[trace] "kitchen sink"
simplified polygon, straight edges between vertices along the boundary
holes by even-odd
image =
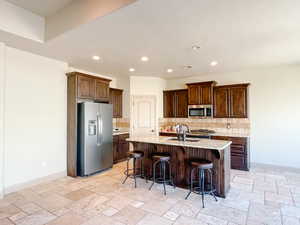
[[[186,138],[185,142],[198,142],[201,140],[197,139],[192,138],[194,139],[188,138]],[[176,138],[169,138],[168,140],[176,141],[180,141]]]

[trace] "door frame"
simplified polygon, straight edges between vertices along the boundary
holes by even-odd
[[[131,95],[130,98],[130,130],[130,134],[131,136],[134,132],[133,133],[134,127],[134,121],[133,123],[134,113],[133,109],[134,107],[134,103],[136,99],[149,98],[153,100],[154,102],[154,114],[155,112],[154,119],[154,125],[155,133],[157,136],[159,132],[158,129],[158,123],[159,121],[157,115],[157,96],[155,95]]]

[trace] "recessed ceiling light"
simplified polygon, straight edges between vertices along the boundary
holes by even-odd
[[[168,74],[169,73],[172,73],[173,71],[173,69],[167,69]]]
[[[200,48],[201,47],[197,45],[193,45],[192,48],[194,50],[199,50]]]
[[[218,65],[218,62],[217,61],[213,61],[209,64],[212,66],[214,66]]]
[[[136,70],[134,68],[130,68],[129,70],[130,72],[134,72]]]
[[[92,59],[97,61],[100,60],[100,57],[96,55],[92,57]]]
[[[141,61],[145,61],[143,62],[149,61],[149,58],[147,56],[143,56],[141,59]]]

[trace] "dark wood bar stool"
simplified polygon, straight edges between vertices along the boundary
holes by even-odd
[[[162,183],[164,188],[164,195],[166,195],[166,184],[170,184],[175,188],[171,172],[171,167],[170,160],[171,158],[169,154],[159,153],[154,153],[152,156],[153,163],[152,168],[152,173],[153,171],[152,177],[153,175],[153,181],[150,187],[149,188],[150,191],[155,183],[155,182],[160,183]],[[156,177],[156,170],[159,165],[159,177]],[[169,176],[167,179],[166,176],[167,171],[166,169],[167,165],[168,166],[169,172]]]
[[[145,177],[144,169],[143,165],[143,161],[144,153],[141,151],[133,151],[128,153],[127,163],[127,167],[124,173],[126,176],[125,181],[124,179],[123,184],[125,183],[128,178],[129,177],[134,179],[135,184],[135,188],[137,187],[136,180],[137,177]],[[133,168],[129,168],[129,163],[132,158],[133,160]],[[140,161],[140,165],[138,169],[137,167],[137,163],[138,159]],[[147,183],[147,178],[146,181]]]
[[[213,177],[212,171],[213,167],[213,163],[211,161],[203,159],[191,159],[190,162],[191,169],[190,178],[190,190],[188,194],[185,199],[187,199],[190,195],[193,192],[202,196],[202,204],[204,209],[204,195],[207,194],[212,195],[215,199],[217,202],[217,199],[214,193],[215,193],[216,189],[214,189],[212,179],[213,181],[212,175]],[[209,177],[209,183],[205,183],[205,171]],[[194,179],[195,171],[197,171],[199,175],[198,181]],[[193,185],[196,183],[196,186]]]

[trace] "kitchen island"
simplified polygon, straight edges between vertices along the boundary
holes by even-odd
[[[186,141],[179,141],[174,138],[153,136],[155,137],[131,137],[126,140],[133,145],[133,150],[142,151],[144,152],[144,168],[147,176],[152,177],[152,161],[151,157],[153,153],[168,153],[171,157],[171,169],[174,182],[176,186],[184,188],[189,188],[189,180],[191,168],[190,169],[189,160],[197,158],[206,159],[212,161],[214,166],[213,171],[213,183],[216,189],[216,194],[220,197],[225,197],[230,187],[230,149],[231,141],[226,141],[206,139],[189,139]]]

